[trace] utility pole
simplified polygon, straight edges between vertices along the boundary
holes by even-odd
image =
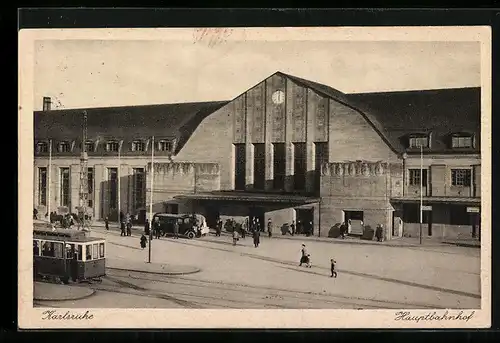
[[[48,188],[47,211],[49,223],[50,223],[51,213],[51,179],[52,159],[52,141],[50,138],[49,143],[49,153],[48,172]]]
[[[422,233],[423,213],[423,147],[424,146],[420,145],[420,194],[420,226],[419,243],[422,244]]]
[[[153,187],[154,181],[153,183],[154,175],[154,147],[155,149],[154,142],[154,136],[152,136],[151,153],[151,158],[150,179],[150,204],[149,209],[150,225],[149,246],[149,254],[148,263],[151,263],[151,255],[152,233],[154,228],[153,217],[153,213],[152,209],[153,203]]]
[[[82,225],[84,229],[90,231],[90,227],[88,217],[88,210],[87,212],[88,204],[89,191],[88,178],[88,155],[86,147],[87,137],[87,113],[85,110],[83,113],[82,130],[82,145],[80,161],[80,191],[79,189],[80,211],[82,216],[80,225]]]

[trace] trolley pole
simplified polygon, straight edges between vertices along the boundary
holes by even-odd
[[[153,183],[154,177],[154,136],[152,137],[151,152],[151,159],[150,178],[151,176],[150,183],[150,197],[149,212],[150,224],[149,245],[149,252],[148,263],[151,263],[151,255],[152,235],[154,227],[153,222],[153,209],[152,211],[153,203],[153,189],[154,181]]]
[[[117,178],[117,190],[118,188],[117,196],[118,222],[121,227],[121,220],[120,216],[121,210],[121,180],[120,182],[121,174],[121,148],[119,144],[118,147],[118,159]]]
[[[421,161],[420,168],[420,218],[420,224],[419,241],[420,246],[422,243],[422,233],[423,213],[423,163],[423,147],[421,144],[420,149],[420,163]]]

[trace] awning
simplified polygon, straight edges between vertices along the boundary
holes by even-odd
[[[320,201],[320,199],[316,197],[311,197],[298,195],[263,193],[241,192],[225,192],[221,191],[219,192],[212,192],[191,194],[175,196],[174,199],[191,200],[220,201],[256,202],[259,203],[277,203],[300,204],[305,204],[316,203]]]
[[[481,198],[453,197],[422,197],[422,201],[426,203],[432,203],[455,204],[461,204],[465,205],[469,204],[480,205],[481,203]],[[395,197],[390,199],[392,202],[409,203],[418,203],[421,201],[420,197]]]

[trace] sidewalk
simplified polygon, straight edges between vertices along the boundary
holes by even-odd
[[[480,248],[480,242],[475,239],[450,239],[428,238],[424,238],[421,245],[418,237],[397,237],[382,242],[362,240],[358,237],[349,236],[344,239],[338,238],[321,237],[313,236],[307,237],[304,235],[299,235],[291,236],[289,235],[273,234],[273,239],[285,239],[313,241],[342,243],[351,244],[367,244],[400,247],[437,246],[446,246],[453,245],[461,247],[467,247]],[[104,228],[105,224],[101,220],[93,223],[92,227],[100,227]],[[136,225],[132,227],[132,231],[144,231],[144,227]],[[110,230],[114,229],[119,230],[118,223],[109,223]],[[222,230],[222,235],[227,236],[231,236],[231,233]],[[215,230],[211,229],[209,235],[215,236]],[[262,232],[261,237],[267,238],[267,232]]]
[[[106,258],[106,267],[112,269],[123,270],[128,271],[150,273],[150,274],[171,275],[183,275],[196,273],[201,271],[199,268],[191,266],[174,265],[154,262],[150,263],[133,260],[129,260],[113,258]]]
[[[92,296],[95,292],[95,290],[86,287],[82,287],[67,285],[54,284],[41,282],[34,282],[34,289],[33,296],[34,300],[41,301],[65,301],[78,300],[86,298]]]

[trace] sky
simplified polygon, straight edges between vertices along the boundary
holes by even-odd
[[[34,99],[35,110],[41,109],[43,96],[50,96],[53,100],[53,108],[81,108],[209,101],[231,100],[272,74],[279,71],[327,85],[346,93],[352,93],[469,87],[478,87],[480,83],[480,44],[475,42],[347,41],[229,40],[210,45],[203,41],[183,40],[39,40],[35,42]]]

